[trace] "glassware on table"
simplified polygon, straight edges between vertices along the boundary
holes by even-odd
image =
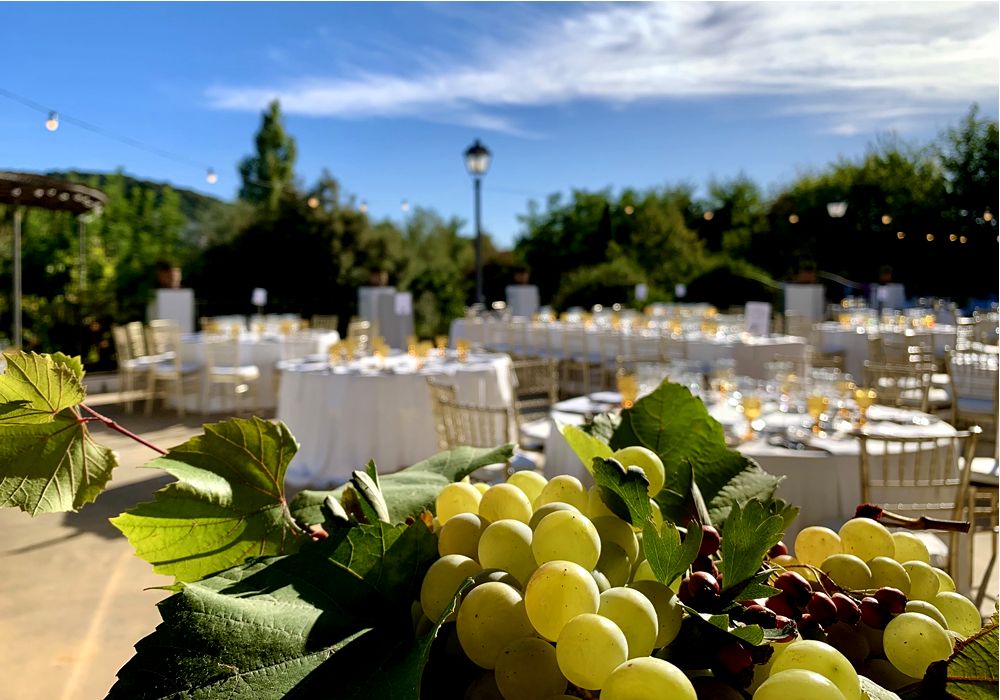
[[[412,335],[408,335],[406,338],[406,342],[407,354],[413,357],[417,357],[418,343],[416,336]]]
[[[621,404],[622,408],[631,408],[634,404],[638,396],[639,386],[638,378],[633,370],[623,367],[618,369],[616,376],[616,384],[618,392],[621,396]]]
[[[753,426],[754,421],[760,418],[762,414],[763,402],[760,394],[753,390],[742,392],[741,401],[741,409],[747,421],[747,430],[742,439],[748,441],[753,439],[755,432]]]
[[[449,340],[449,337],[446,335],[439,335],[435,337],[435,343],[438,353],[441,357],[445,356]]]
[[[863,426],[867,421],[867,411],[877,398],[877,393],[874,389],[866,388],[856,388],[854,394],[855,402],[859,411],[859,426]]]
[[[469,353],[469,341],[464,339],[458,339],[456,342],[456,353],[458,361],[463,363],[467,361]]]
[[[812,431],[815,435],[821,433],[820,421],[821,417],[829,407],[829,399],[823,393],[812,393],[807,397],[806,404],[807,412],[813,420]]]

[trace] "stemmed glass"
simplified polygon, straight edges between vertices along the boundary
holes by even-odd
[[[747,430],[743,437],[744,441],[752,440],[755,434],[753,424],[762,414],[762,402],[761,395],[754,389],[747,389],[742,392],[741,397],[741,409],[747,421]]]
[[[440,357],[445,357],[446,351],[448,345],[449,337],[445,335],[439,335],[435,337],[435,343],[438,353]]]
[[[806,405],[808,414],[813,420],[812,431],[815,436],[821,434],[820,418],[828,408],[829,404],[829,400],[825,394],[815,391],[807,397]]]
[[[621,404],[622,408],[631,408],[637,399],[639,387],[638,380],[634,371],[623,367],[618,370],[616,374],[616,383],[618,391],[621,396]]]
[[[867,421],[867,411],[877,398],[877,393],[874,389],[856,388],[854,392],[855,402],[859,411],[859,426],[863,426]]]

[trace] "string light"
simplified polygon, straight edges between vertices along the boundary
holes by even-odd
[[[407,200],[403,199],[401,203],[401,210],[404,212],[408,212],[410,208],[410,204]]]
[[[703,217],[705,221],[711,221],[714,217],[714,212],[710,210],[705,212],[704,211]]]
[[[933,234],[929,233],[927,234],[926,235],[926,240],[929,242],[933,242],[935,238]]]
[[[45,123],[45,127],[48,131],[52,132],[56,131],[59,127],[59,120],[57,112],[51,110]]]
[[[960,244],[965,244],[967,241],[967,237],[965,236],[961,236],[959,240]]]
[[[794,213],[790,215],[789,215],[788,219],[789,223],[793,224],[793,225],[798,223],[800,219],[798,215]]]
[[[896,234],[897,239],[902,240],[905,238],[905,232],[899,230]]]
[[[634,212],[634,208],[632,205],[628,205],[624,207],[624,213],[629,216],[633,214]]]
[[[359,210],[362,214],[366,214],[368,211],[368,206],[366,201],[362,201],[360,205]]]
[[[314,209],[318,208],[320,202],[318,198],[314,196],[308,197],[307,203],[310,208]]]
[[[210,184],[216,184],[218,180],[218,176],[213,168],[208,168],[206,177],[206,181]]]
[[[882,223],[883,225],[887,225],[891,224],[892,220],[892,217],[888,214],[883,214],[881,218]]]
[[[958,236],[955,234],[950,234],[949,237],[949,241],[954,242],[958,239]]]
[[[988,222],[992,221],[994,217],[993,216],[992,212],[988,209],[987,208],[982,217],[984,221]]]

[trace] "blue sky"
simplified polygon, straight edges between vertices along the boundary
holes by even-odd
[[[502,245],[512,242],[529,199],[575,188],[642,188],[687,182],[698,187],[745,172],[769,191],[841,157],[858,157],[877,134],[889,131],[922,143],[961,118],[973,101],[995,118],[998,104],[998,4],[988,3],[662,3],[647,4],[143,3],[0,3],[0,37],[7,57],[0,87],[65,114],[184,157],[182,164],[64,123],[54,134],[42,128],[45,116],[0,95],[0,168],[34,170],[77,168],[104,171],[115,169],[229,198],[238,189],[237,161],[251,151],[260,111],[271,97],[281,97],[288,129],[298,139],[298,177],[309,183],[326,167],[376,217],[402,218],[401,201],[472,220],[472,188],[460,154],[478,136],[495,154],[484,184],[484,226]],[[216,168],[221,180],[212,187],[204,179],[207,165]]]

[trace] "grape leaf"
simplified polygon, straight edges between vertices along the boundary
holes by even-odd
[[[738,601],[772,597],[770,596],[779,594],[780,590],[766,584],[766,580],[771,576],[773,570],[769,569],[755,574],[749,578],[724,590],[722,594],[723,609],[727,610],[738,605]]]
[[[741,508],[738,503],[734,504],[722,532],[721,556],[720,569],[724,591],[736,586],[754,576],[761,567],[761,563],[769,549],[780,540],[784,530],[782,516],[770,514],[769,510],[758,500],[752,499]]]
[[[610,444],[614,432],[620,424],[621,418],[618,413],[602,413],[595,415],[591,423],[581,426],[581,430],[605,443]]]
[[[44,512],[61,512],[75,510],[95,499],[110,479],[117,462],[113,452],[94,443],[76,408],[86,396],[76,368],[80,361],[60,354],[53,356],[19,352],[3,354],[3,372],[0,379],[0,507],[17,507],[33,515]]]
[[[46,423],[53,421],[55,417],[67,409],[78,406],[85,399],[85,390],[78,375],[68,364],[71,360],[60,353],[55,360],[52,356],[21,352],[3,353],[6,361],[4,371],[0,376],[0,403],[20,402],[20,410],[4,414],[4,423],[15,422],[20,425]]]
[[[630,445],[642,445],[656,452],[664,463],[666,475],[666,489],[658,499],[665,516],[675,522],[683,521],[691,514],[686,508],[688,496],[684,488],[688,478],[685,472],[691,463],[695,468],[695,480],[706,503],[713,523],[720,524],[724,521],[733,503],[756,497],[762,500],[772,497],[781,479],[767,473],[752,460],[726,447],[722,426],[709,415],[704,403],[684,386],[664,381],[656,390],[638,400],[633,407],[622,411],[620,424],[613,434],[610,445],[614,450]]]
[[[82,361],[79,356],[68,356],[61,352],[56,352],[49,355],[55,365],[66,367],[76,376],[78,380],[82,382],[85,373]]]
[[[136,646],[136,655],[118,672],[118,680],[108,696],[111,700],[195,697],[210,700],[237,697],[362,697],[355,692],[340,694],[341,686],[354,689],[352,679],[377,679],[394,693],[368,695],[414,700],[419,697],[420,646],[415,644],[408,611],[410,601],[416,597],[424,571],[437,556],[435,539],[422,523],[409,526],[369,525],[339,529],[326,540],[308,544],[295,554],[257,559],[194,583],[183,583],[179,592],[158,604],[163,622]],[[331,683],[328,670],[349,668]]]
[[[1000,654],[998,647],[998,627],[994,618],[978,632],[956,645],[954,652],[948,660],[932,663],[919,686],[917,697],[925,698],[938,697],[961,700],[995,699],[1000,678],[998,671],[998,661]]]
[[[592,463],[594,458],[598,457],[606,459],[610,459],[613,453],[609,445],[598,438],[573,425],[562,425],[558,427],[566,442],[588,470],[592,471]]]
[[[591,469],[596,483],[599,487],[601,496],[605,503],[616,515],[633,524],[641,525],[651,518],[650,500],[648,494],[649,481],[641,469],[633,466],[626,469],[616,460],[595,457]]]
[[[291,520],[284,494],[284,474],[298,446],[285,425],[253,418],[229,420],[204,426],[204,433],[170,450],[166,456],[153,460],[146,467],[165,470],[179,480],[156,492],[154,501],[139,504],[111,521],[127,537],[139,556],[152,564],[156,572],[174,576],[179,581],[192,581],[241,563],[249,557],[294,552],[306,538]]]
[[[687,534],[683,542],[676,527],[667,522],[659,532],[652,521],[647,521],[643,529],[643,551],[653,573],[660,582],[668,585],[686,572],[698,555],[702,540],[703,533],[698,523],[692,520],[687,526]]]
[[[388,507],[380,488],[378,472],[374,461],[369,461],[364,471],[354,471],[352,475],[351,484],[360,497],[358,501],[366,522],[371,523],[380,522],[390,522]]]
[[[379,476],[380,489],[388,507],[390,521],[398,523],[417,516],[424,510],[433,511],[436,497],[443,486],[458,480],[485,466],[508,461],[513,453],[513,444],[495,448],[482,448],[462,447],[440,453],[400,471]],[[291,505],[291,510],[296,519],[307,524],[318,524],[323,522],[322,504],[327,495],[341,500],[346,489],[354,487],[345,485],[331,491],[304,490],[296,496]]]

